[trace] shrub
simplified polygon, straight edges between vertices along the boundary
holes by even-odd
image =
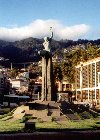
[[[33,117],[31,116],[25,116],[22,118],[22,122],[25,122],[31,119],[33,119]]]
[[[5,108],[1,110],[5,113],[3,114],[6,114],[10,112],[10,108]]]
[[[1,119],[8,116],[12,116],[13,113],[11,112],[8,113],[0,116],[0,120]]]

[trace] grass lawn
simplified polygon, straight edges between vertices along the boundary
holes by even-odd
[[[36,131],[41,131],[45,130],[43,131],[50,130],[58,130],[56,129],[60,130],[67,129],[65,130],[71,129],[69,130],[74,129],[74,130],[77,129],[75,130],[88,129],[100,129],[100,121],[97,121],[93,119],[89,119],[91,120],[82,120],[79,122],[67,121],[63,124],[60,124],[54,121],[52,122],[36,122]],[[22,120],[18,120],[13,122],[4,121],[0,120],[0,132],[24,132],[24,122],[23,124]]]
[[[4,121],[0,120],[0,132],[18,132],[22,130],[23,130],[24,126],[24,123],[20,123],[22,122],[18,120],[19,121],[12,122]]]
[[[47,129],[45,128],[50,129],[77,129],[75,130],[82,129],[100,129],[100,122],[92,119],[88,119],[90,120],[82,120],[79,122],[67,121],[63,124],[59,124],[55,122],[51,122],[50,124],[50,122],[40,123],[36,123],[36,128],[39,129]]]

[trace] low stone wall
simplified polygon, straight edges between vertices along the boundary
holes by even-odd
[[[36,140],[96,140],[100,139],[100,130],[98,131],[75,131],[59,132],[41,132],[27,133],[11,134],[0,134],[0,140],[33,140],[31,139]]]

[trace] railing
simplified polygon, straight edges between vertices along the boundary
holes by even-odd
[[[39,93],[37,94],[33,94],[32,97],[33,100],[39,100]]]
[[[60,109],[60,113],[65,116],[69,121],[71,119],[66,115],[64,114],[60,106],[57,107]]]

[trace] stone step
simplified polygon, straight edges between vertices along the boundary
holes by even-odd
[[[62,116],[64,115],[58,117],[54,117],[54,121],[66,121],[69,120],[65,117],[67,116]]]
[[[50,116],[41,116],[40,121],[47,122],[51,122],[52,121],[52,117]]]
[[[16,115],[24,112],[30,109],[28,108],[30,107],[26,106],[23,105],[18,107],[17,108],[13,113],[13,115]]]
[[[58,109],[49,109],[48,114],[48,116],[53,116],[51,117],[56,116],[60,116],[60,110]]]
[[[38,111],[36,110],[27,110],[26,112],[25,110],[25,115],[32,115]]]
[[[79,117],[74,114],[65,114],[68,119],[73,120],[79,120]]]
[[[38,102],[40,101],[36,102],[37,101],[33,102],[29,102],[25,105],[28,105],[30,110],[34,109],[37,110],[43,110],[48,108],[48,103]]]
[[[26,115],[32,115],[33,117],[37,117],[38,118],[43,116],[46,117],[48,112],[47,110],[37,111],[39,110],[28,110],[30,111],[26,111],[25,114]]]
[[[13,115],[13,118],[18,119],[22,119],[23,117],[24,115],[25,117],[25,113],[21,113],[19,114]]]
[[[59,103],[52,101],[54,102],[49,102],[49,108],[54,109],[55,107],[55,109],[59,107],[57,106],[61,106],[61,103]]]

